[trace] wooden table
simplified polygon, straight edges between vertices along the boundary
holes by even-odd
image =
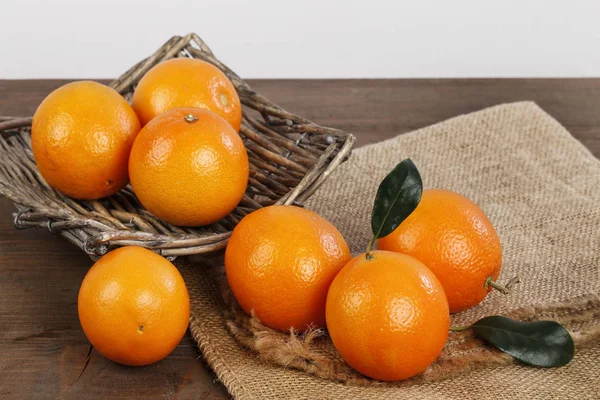
[[[77,295],[81,281],[92,263],[84,253],[61,237],[42,230],[15,230],[12,224],[13,205],[6,199],[0,199],[0,398],[70,398],[74,399],[118,397],[139,398],[219,399],[228,398],[227,392],[202,360],[197,348],[188,335],[171,355],[157,364],[141,368],[127,368],[108,361],[93,351],[89,364],[83,375],[77,379],[85,363],[89,345],[79,325],[77,313]],[[254,88],[285,108],[324,125],[340,128],[357,135],[359,146],[384,139],[458,115],[501,103],[532,99],[560,122],[598,157],[600,153],[600,79],[487,79],[481,80],[263,80],[250,82]],[[46,94],[66,81],[55,80],[19,81],[0,81],[0,115],[30,116]]]

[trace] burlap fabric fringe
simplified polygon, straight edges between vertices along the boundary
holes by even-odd
[[[504,264],[500,282],[518,274],[523,280],[510,295],[492,294],[478,307],[453,316],[453,325],[463,325],[486,315],[505,315],[524,320],[555,319],[565,324],[572,332],[577,345],[577,355],[569,366],[559,369],[541,369],[525,367],[513,362],[511,358],[482,344],[468,332],[453,333],[438,361],[418,377],[399,383],[382,383],[365,378],[353,371],[341,360],[324,332],[314,331],[304,335],[287,335],[270,330],[240,311],[224,283],[222,267],[203,268],[198,265],[181,265],[192,299],[191,332],[208,363],[235,398],[335,398],[394,399],[403,396],[414,398],[596,398],[599,390],[600,322],[600,161],[595,158],[561,126],[533,103],[514,103],[455,118],[384,142],[359,149],[308,202],[307,206],[330,220],[342,231],[354,253],[361,252],[369,238],[369,214],[377,184],[395,164],[405,157],[411,157],[420,169],[426,187],[440,187],[457,191],[476,201],[488,214],[499,232],[503,244]]]

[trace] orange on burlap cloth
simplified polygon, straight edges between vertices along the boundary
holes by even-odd
[[[600,391],[600,178],[600,162],[558,123],[533,103],[523,102],[494,107],[447,121],[356,150],[350,160],[341,166],[305,205],[336,225],[345,236],[353,253],[362,252],[370,237],[370,211],[379,181],[402,159],[410,156],[420,170],[425,186],[454,190],[475,201],[484,209],[497,229],[503,244],[504,263],[499,282],[505,282],[516,274],[523,279],[508,296],[493,292],[477,307],[452,317],[453,326],[467,324],[487,315],[505,315],[524,320],[556,319],[569,328],[576,342],[576,357],[567,367],[544,369],[524,366],[477,340],[469,332],[451,333],[446,347],[438,361],[422,374],[406,382],[382,383],[362,377],[343,363],[324,332],[317,331],[305,336],[292,336],[272,331],[241,312],[224,284],[222,266],[183,262],[180,267],[188,286],[192,303],[190,329],[205,359],[233,396],[238,399],[433,399],[597,398]]]

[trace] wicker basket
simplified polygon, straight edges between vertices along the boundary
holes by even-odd
[[[15,228],[45,227],[51,231],[59,233],[81,248],[94,259],[119,246],[136,245],[152,249],[171,259],[177,256],[211,252],[221,249],[225,246],[233,228],[245,215],[261,207],[273,204],[302,204],[349,155],[355,143],[354,136],[335,129],[322,127],[284,110],[252,90],[249,85],[218,60],[202,40],[195,33],[183,37],[173,37],[151,56],[135,65],[110,85],[129,100],[138,81],[153,66],[162,61],[175,57],[192,57],[211,62],[222,70],[234,84],[244,107],[243,123],[240,132],[248,152],[250,163],[250,178],[246,193],[239,205],[228,217],[210,226],[195,228],[184,228],[171,225],[155,217],[144,209],[129,186],[113,196],[95,201],[82,201],[71,199],[48,186],[36,167],[31,149],[30,132],[31,118],[0,117],[0,192],[14,202],[18,210],[14,215]]]

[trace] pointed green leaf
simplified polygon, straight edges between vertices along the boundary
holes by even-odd
[[[574,356],[574,342],[567,329],[557,322],[549,321],[523,322],[500,316],[490,316],[481,319],[472,325],[475,334],[523,363],[543,367],[556,367],[568,364]]]
[[[409,159],[405,159],[400,163],[384,178],[379,187],[375,198],[372,216],[372,230],[375,238],[380,238],[386,236],[399,226],[415,209],[420,201],[422,193],[422,181],[418,170],[414,163]]]

